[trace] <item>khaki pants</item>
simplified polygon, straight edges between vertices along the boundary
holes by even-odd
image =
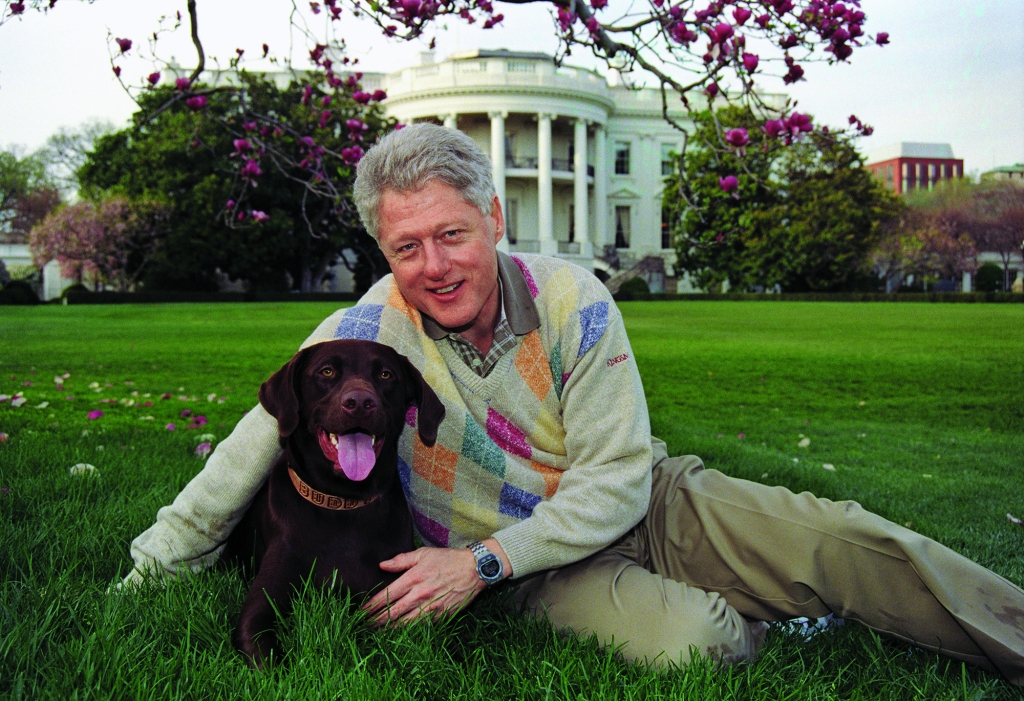
[[[854,502],[834,502],[730,477],[705,468],[698,457],[662,458],[655,466],[651,506],[645,519],[614,545],[576,564],[526,577],[519,587],[518,600],[528,611],[547,616],[552,623],[618,646],[627,658],[685,665],[691,649],[731,662],[755,657],[763,642],[764,624],[753,623],[834,614],[913,644],[990,670],[997,669],[1016,685],[1024,685],[1024,592],[1003,578],[931,540],[866,511]]]

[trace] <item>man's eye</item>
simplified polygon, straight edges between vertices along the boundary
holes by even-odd
[[[334,372],[333,368],[329,367],[323,367],[319,372],[319,374],[325,377],[330,377],[334,376]]]

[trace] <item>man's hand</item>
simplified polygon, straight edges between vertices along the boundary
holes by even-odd
[[[475,557],[468,548],[421,548],[409,553],[404,553],[379,564],[382,569],[389,572],[405,572],[385,590],[376,594],[363,608],[371,614],[373,625],[384,625],[390,622],[407,623],[425,614],[436,616],[455,612],[469,604],[487,586],[477,575]],[[511,566],[504,552],[494,539],[490,538],[483,543],[502,560],[506,576],[511,574]]]

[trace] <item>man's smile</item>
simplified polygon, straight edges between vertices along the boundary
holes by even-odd
[[[454,291],[462,285],[462,282],[457,282],[445,287],[429,290],[433,293],[437,295],[444,295],[450,293]]]

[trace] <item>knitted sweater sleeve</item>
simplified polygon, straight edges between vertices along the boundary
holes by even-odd
[[[579,354],[564,385],[561,402],[568,466],[553,497],[536,505],[530,517],[493,534],[509,557],[515,578],[578,561],[611,544],[643,518],[650,504],[652,453],[648,411],[640,377],[619,311],[609,297],[606,302],[607,324],[597,342]],[[575,328],[564,329],[562,349],[575,354],[588,343],[585,337],[581,342],[578,319]]]
[[[230,435],[217,445],[201,472],[192,479],[171,503],[158,511],[155,523],[132,542],[130,550],[135,567],[123,581],[128,585],[139,585],[149,576],[173,578],[185,572],[197,572],[210,566],[217,560],[230,533],[240,520],[281,456],[277,420],[257,404],[236,426]],[[331,339],[344,311],[339,311],[323,322],[302,344],[302,348]]]

